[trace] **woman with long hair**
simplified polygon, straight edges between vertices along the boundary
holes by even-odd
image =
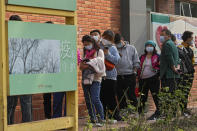
[[[104,122],[104,115],[103,106],[100,100],[100,93],[102,77],[105,76],[104,54],[103,51],[104,50],[99,49],[95,41],[91,36],[87,35],[85,35],[84,37],[83,35],[82,42],[84,47],[83,51],[84,57],[81,62],[80,64],[80,68],[82,72],[82,85],[84,93],[86,104],[90,118],[92,123],[99,123]],[[96,115],[96,111],[99,115],[99,119],[97,119]]]

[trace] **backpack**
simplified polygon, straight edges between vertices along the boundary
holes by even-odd
[[[193,51],[191,50],[190,49],[188,53],[188,49],[187,49],[183,47],[182,49],[178,48],[179,56],[179,57],[181,60],[180,64],[181,70],[181,72],[185,74],[186,73],[190,73],[188,74],[193,73],[195,72],[191,57],[192,57]]]
[[[186,62],[186,58],[187,60],[185,52],[184,53],[183,49],[178,48],[178,50],[180,61],[180,67],[181,73],[185,74],[188,73],[188,72],[187,68],[185,64]]]
[[[186,59],[185,63],[186,62],[185,64],[187,68],[189,74],[193,74],[195,71],[194,66],[192,60],[192,59],[194,56],[193,50],[192,49],[188,47],[189,48],[183,48],[183,52],[184,51],[186,55],[185,54]]]

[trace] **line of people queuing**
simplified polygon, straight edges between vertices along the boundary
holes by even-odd
[[[193,32],[185,31],[182,36],[183,42],[182,44],[178,45],[176,41],[176,37],[172,35],[170,31],[165,29],[161,32],[160,40],[162,44],[161,52],[160,56],[157,52],[155,41],[149,40],[144,44],[144,53],[139,57],[136,48],[124,39],[120,34],[116,34],[111,30],[107,30],[102,33],[98,30],[91,31],[89,35],[83,36],[82,41],[84,47],[83,50],[83,56],[80,60],[80,53],[78,50],[78,61],[80,69],[82,72],[82,85],[86,104],[90,118],[92,123],[105,123],[105,119],[114,119],[118,121],[124,120],[120,114],[120,111],[132,105],[141,115],[144,111],[150,89],[156,108],[156,112],[148,119],[155,119],[161,116],[160,100],[158,95],[163,87],[169,87],[169,93],[173,93],[178,89],[182,90],[186,99],[188,99],[189,93],[192,86],[194,75],[194,54],[192,49],[193,41]],[[18,97],[20,98],[22,113],[22,122],[27,122],[32,121],[32,95],[24,95],[22,96],[8,96],[8,124],[14,124],[14,114],[17,103]],[[43,95],[45,117],[49,119],[52,118],[62,117],[62,111],[63,99],[65,95],[64,91],[59,93],[53,93],[53,113],[51,113],[51,93]],[[182,113],[189,113],[187,106],[188,100],[181,100],[183,104],[182,109]],[[140,99],[138,102],[136,95],[136,80],[139,84]],[[18,15],[12,15],[9,20],[18,21],[23,21]],[[50,20],[47,24],[53,24]],[[65,108],[64,115],[66,115],[66,106]]]
[[[167,93],[174,94],[177,89],[181,90],[185,97],[182,100],[181,108],[183,114],[190,113],[187,107],[189,93],[192,86],[194,75],[194,54],[192,49],[193,41],[193,32],[187,31],[184,32],[182,37],[183,41],[179,46],[176,41],[176,37],[167,29],[163,29],[160,35],[160,40],[162,44],[161,53],[157,53],[156,43],[149,39],[144,46],[144,53],[139,58],[136,48],[124,39],[119,33],[115,34],[112,30],[106,30],[103,34],[98,30],[91,31],[89,35],[83,36],[82,41],[84,47],[83,50],[83,57],[80,62],[80,69],[82,72],[82,84],[85,100],[90,118],[91,123],[105,123],[106,119],[114,119],[118,121],[124,120],[120,114],[120,111],[127,108],[131,104],[139,114],[143,114],[147,100],[149,89],[153,97],[154,102],[156,106],[156,112],[147,120],[153,120],[161,117],[161,101],[159,98],[159,93],[164,92],[163,88],[168,87]],[[136,95],[136,80],[139,84],[140,99],[138,102]]]

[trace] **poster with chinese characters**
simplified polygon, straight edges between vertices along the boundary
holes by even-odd
[[[8,37],[9,75],[9,83],[10,95],[15,95],[32,94],[54,92],[59,92],[77,90],[77,74],[76,35],[76,28],[75,26],[47,24],[36,23],[26,22],[8,22]]]
[[[28,6],[35,7],[48,8],[62,10],[75,11],[76,9],[76,0],[8,0],[8,4],[17,5]]]
[[[151,13],[151,17],[152,35],[152,39],[157,42],[157,48],[160,52],[160,48],[162,47],[162,43],[160,41],[160,34],[163,28],[164,29],[168,29],[176,36],[177,42],[178,45],[182,43],[183,42],[181,37],[185,30],[186,31],[191,31],[195,34],[193,35],[194,39],[194,42],[192,46],[193,52],[194,50],[195,62],[197,62],[197,18],[193,18],[180,16],[170,15],[161,14],[153,13],[152,15]]]

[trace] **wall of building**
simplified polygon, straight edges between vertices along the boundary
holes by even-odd
[[[156,12],[164,13],[169,14],[174,14],[174,0],[156,0]]]

